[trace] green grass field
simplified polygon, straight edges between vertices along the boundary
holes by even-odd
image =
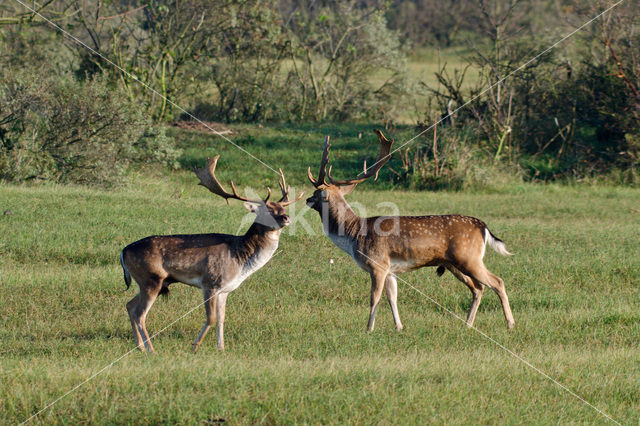
[[[137,285],[125,292],[118,256],[125,244],[151,234],[245,231],[245,211],[237,201],[228,205],[199,186],[188,171],[166,172],[148,167],[131,173],[131,184],[113,191],[49,185],[32,187],[0,184],[0,210],[12,213],[0,216],[0,422],[8,424],[22,422],[114,361],[118,361],[33,419],[32,423],[151,424],[279,423],[454,423],[606,423],[606,418],[450,315],[444,308],[464,318],[471,298],[467,288],[448,274],[439,279],[431,268],[400,276],[443,307],[399,281],[399,310],[406,330],[396,333],[386,301],[379,310],[375,332],[367,335],[369,277],[321,233],[318,215],[299,203],[291,213],[297,221],[283,233],[278,254],[228,298],[224,353],[215,348],[215,335],[210,333],[196,355],[189,350],[204,321],[200,291],[175,283],[167,300],[159,299],[151,310],[147,324],[151,334],[166,329],[153,340],[158,354],[149,357],[135,349],[124,303],[135,295]],[[388,213],[379,203],[393,200],[404,214],[462,213],[482,218],[516,256],[504,259],[489,249],[484,262],[505,280],[517,327],[508,333],[496,294],[486,292],[475,322],[478,328],[623,424],[638,424],[640,413],[640,257],[640,190],[623,188],[517,185],[470,193],[410,192],[391,188],[387,170],[378,183],[364,182],[348,199],[366,206],[369,214]],[[273,166],[283,166],[291,184],[310,192],[304,173],[307,165],[317,166],[323,136],[330,128],[268,128],[259,130],[241,127],[233,139]],[[192,132],[177,134],[185,149],[182,165],[200,164],[206,156],[222,153],[218,174],[226,183],[231,177],[242,187],[249,184],[260,194],[265,184],[275,185],[275,175],[221,141]],[[375,142],[367,127],[333,127],[335,175],[347,177],[358,170],[361,159],[375,156]]]

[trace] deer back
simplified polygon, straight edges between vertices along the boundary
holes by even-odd
[[[387,216],[366,218],[356,242],[356,251],[363,255],[361,261],[370,260],[366,263],[388,263],[392,270],[398,272],[447,263],[459,263],[478,253],[484,254],[485,231],[486,225],[476,218],[458,215],[431,216]]]

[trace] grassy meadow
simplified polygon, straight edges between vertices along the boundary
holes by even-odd
[[[34,186],[0,185],[0,269],[0,423],[20,423],[114,361],[118,361],[33,419],[31,423],[152,424],[272,424],[289,423],[336,424],[441,423],[464,424],[491,423],[606,423],[607,419],[464,324],[399,280],[399,311],[406,329],[396,333],[386,300],[380,305],[375,332],[366,334],[370,278],[322,234],[318,216],[300,203],[290,210],[295,222],[283,234],[277,256],[228,297],[224,353],[217,350],[213,330],[195,355],[189,350],[205,319],[199,290],[178,284],[172,285],[170,298],[157,300],[146,321],[150,334],[166,329],[153,340],[157,354],[149,356],[136,350],[124,304],[137,293],[135,284],[126,292],[118,256],[125,244],[151,234],[218,232],[239,233],[249,227],[241,203],[232,201],[230,206],[198,185],[190,172],[142,168],[131,173],[129,185],[109,190],[50,185]],[[392,188],[387,167],[378,182],[363,183],[348,199],[367,207],[367,214],[390,213],[381,202],[394,201],[403,214],[465,213],[483,219],[515,255],[506,259],[488,249],[484,263],[505,281],[517,327],[508,333],[497,296],[486,291],[476,319],[476,327],[623,424],[638,424],[640,417],[640,256],[640,190],[605,186],[512,185],[472,192],[412,192]],[[376,153],[375,138],[368,127],[253,128],[240,126],[232,139],[272,166],[283,168],[295,190],[312,191],[305,177],[306,166],[318,164],[323,134],[332,133],[334,174],[340,178],[356,174],[365,155],[371,159]],[[233,179],[241,189],[249,185],[262,195],[265,184],[276,186],[276,175],[215,136],[174,130],[184,148],[183,167],[201,164],[206,156],[221,153],[217,176],[225,183]],[[439,279],[432,268],[400,276],[453,313],[465,318],[471,297],[467,288],[448,273]]]

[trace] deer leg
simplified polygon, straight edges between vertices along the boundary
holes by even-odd
[[[389,272],[385,280],[385,289],[388,301],[391,308],[394,322],[397,330],[402,330],[403,326],[400,319],[397,306],[397,282],[395,276]]]
[[[139,294],[138,294],[130,300],[126,305],[133,331],[134,337],[137,343],[138,348],[143,351],[145,350],[142,338],[138,329],[137,324],[134,318],[134,313],[137,306],[139,302]]]
[[[487,270],[487,272],[495,284],[494,285],[493,289],[498,295],[500,299],[508,329],[512,329],[515,325],[515,322],[511,310],[505,286],[503,280],[499,277]]]
[[[226,307],[226,302],[228,293],[220,293],[217,297],[216,305],[217,325],[217,346],[219,350],[224,350],[224,323]]]
[[[372,283],[370,299],[370,313],[367,327],[367,331],[370,332],[374,331],[376,313],[381,295],[384,288],[384,284],[386,279],[387,273],[386,271],[377,270],[373,270],[370,274]]]
[[[204,306],[206,315],[206,320],[204,325],[201,331],[194,341],[193,346],[193,352],[195,353],[202,342],[208,331],[215,321],[216,315],[216,307],[215,309],[217,295],[210,289],[203,289]]]
[[[153,353],[154,349],[148,333],[146,329],[146,316],[149,310],[155,301],[161,288],[161,284],[157,286],[142,288],[138,296],[139,299],[134,311],[134,321],[137,327],[138,332],[142,338],[144,346],[147,352]]]
[[[512,314],[503,280],[491,272],[481,262],[478,264],[469,266],[469,274],[472,278],[480,283],[489,287],[497,294],[500,299],[508,329],[511,329],[516,325]]]
[[[470,288],[472,293],[472,300],[471,304],[466,321],[466,323],[469,328],[473,327],[473,325],[476,315],[479,306],[483,295],[484,287],[478,282],[474,282],[475,285],[473,289]]]
[[[479,282],[475,281],[470,277],[464,274],[459,270],[451,265],[445,266],[455,277],[466,285],[470,290],[472,294],[472,300],[466,321],[467,327],[471,328],[473,325],[477,311],[481,301],[484,288]]]

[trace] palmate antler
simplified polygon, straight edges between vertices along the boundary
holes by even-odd
[[[235,199],[248,202],[257,203],[266,203],[270,197],[271,193],[271,189],[267,188],[268,193],[265,199],[250,199],[239,195],[232,180],[230,184],[233,193],[228,193],[220,184],[215,175],[215,170],[220,154],[215,157],[207,159],[207,166],[201,169],[195,169],[194,172],[201,182],[198,184],[205,187],[213,193],[222,197],[228,202],[229,199]],[[289,201],[288,196],[290,188],[286,183],[283,171],[279,168],[280,180],[279,184],[282,192],[282,197],[277,203],[285,207],[300,200],[304,194],[302,191],[295,200]]]
[[[376,161],[371,167],[367,168],[366,160],[364,163],[363,172],[357,177],[353,179],[343,180],[334,180],[331,176],[331,167],[326,171],[330,146],[328,135],[325,140],[318,179],[314,179],[308,167],[308,175],[309,179],[316,188],[327,184],[325,177],[330,184],[339,186],[357,184],[362,182],[372,176],[377,179],[379,170],[388,162],[391,156],[391,148],[393,141],[386,138],[380,130],[374,129],[374,131],[377,135],[380,143],[380,152]]]
[[[267,187],[268,193],[266,199],[250,199],[239,195],[232,180],[230,183],[232,189],[232,193],[225,192],[215,175],[215,170],[220,154],[212,158],[207,159],[207,166],[201,169],[195,169],[194,172],[200,181],[199,185],[201,185],[208,189],[213,193],[222,197],[229,203],[228,199],[235,199],[248,202],[259,203],[267,202],[271,194],[271,189]]]

